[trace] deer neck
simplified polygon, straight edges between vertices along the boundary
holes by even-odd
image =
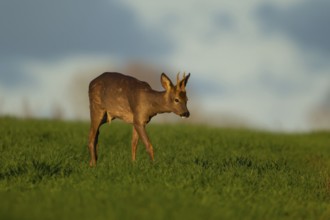
[[[150,104],[149,107],[150,107],[149,111],[151,115],[155,115],[159,113],[171,112],[170,111],[170,110],[168,106],[167,107],[166,96],[166,91],[156,91],[152,90],[148,95],[148,99]]]

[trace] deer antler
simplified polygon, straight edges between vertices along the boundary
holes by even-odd
[[[177,74],[177,86],[179,84],[180,78],[179,80],[180,70]]]

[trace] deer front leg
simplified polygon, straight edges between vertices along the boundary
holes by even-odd
[[[149,154],[152,161],[154,161],[154,156],[152,144],[150,142],[145,129],[145,125],[135,124],[134,123],[134,127],[138,134],[141,139],[146,147],[146,149]]]
[[[135,161],[136,159],[136,153],[139,137],[139,136],[137,132],[137,131],[133,125],[132,140],[131,144],[132,148],[132,161]]]

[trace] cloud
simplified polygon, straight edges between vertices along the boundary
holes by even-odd
[[[304,1],[298,2],[292,5],[283,7],[269,2],[261,4],[256,10],[257,18],[263,27],[265,32],[283,31],[286,34],[302,47],[306,49],[315,49],[330,56],[330,31],[329,26],[330,20],[330,16],[329,12],[330,8],[330,2],[327,0],[316,0],[314,1]]]
[[[141,25],[134,12],[123,6],[117,1],[101,0],[97,1],[83,0],[70,0],[48,1],[39,0],[21,1],[14,0],[12,1],[1,1],[0,6],[0,24],[1,36],[0,45],[1,49],[0,53],[0,57],[33,57],[41,59],[78,54],[90,53],[117,54],[115,55],[126,59],[141,58],[146,58],[151,59],[155,56],[159,56],[165,53],[171,48],[171,44],[160,31],[156,32]]]

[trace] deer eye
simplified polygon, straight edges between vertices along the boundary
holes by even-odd
[[[179,99],[177,98],[175,98],[175,102],[178,103],[179,101]]]

